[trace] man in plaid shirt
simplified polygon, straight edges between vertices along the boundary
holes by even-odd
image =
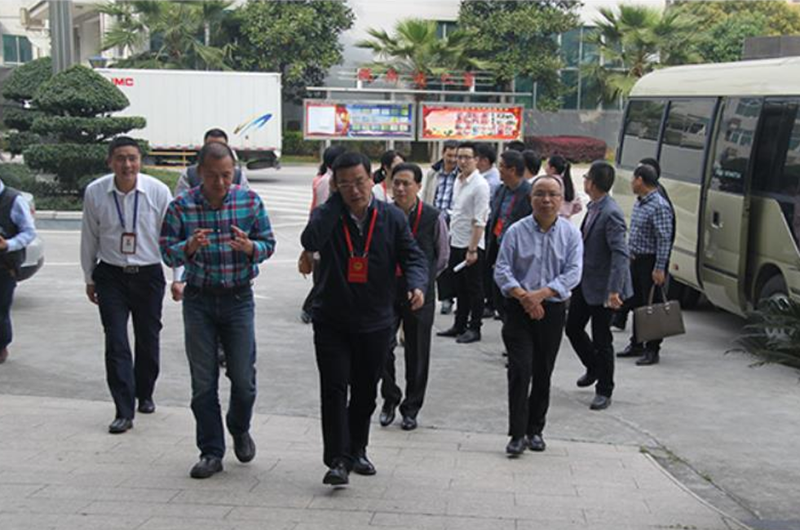
[[[198,171],[202,179],[201,186],[187,191],[169,205],[161,231],[160,246],[164,262],[171,267],[184,266],[186,285],[183,295],[183,310],[186,350],[192,378],[192,409],[197,423],[196,438],[201,458],[189,474],[194,478],[206,478],[222,470],[225,442],[218,395],[219,365],[217,361],[217,343],[221,344],[226,355],[227,375],[231,382],[230,404],[226,418],[227,427],[233,438],[236,457],[242,462],[248,462],[255,457],[255,445],[249,433],[250,423],[256,394],[253,280],[258,275],[258,264],[271,256],[275,248],[275,239],[262,201],[255,192],[231,185],[235,166],[233,152],[225,143],[208,143],[198,154]]]
[[[633,171],[632,190],[638,196],[631,217],[629,244],[631,259],[631,274],[634,290],[632,305],[635,308],[647,305],[650,291],[653,285],[661,287],[665,284],[668,263],[673,241],[673,214],[670,205],[658,191],[658,173],[652,165],[642,164]],[[661,340],[640,343],[636,338],[634,329],[630,344],[621,352],[617,353],[617,357],[642,357],[635,363],[640,366],[658,364]],[[660,287],[656,291],[654,302],[663,301]]]

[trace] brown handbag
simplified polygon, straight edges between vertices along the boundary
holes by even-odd
[[[648,305],[634,309],[634,330],[635,340],[639,343],[662,339],[666,337],[684,334],[685,330],[679,301],[667,301],[663,287],[660,287],[664,303],[653,303],[656,286],[654,284],[649,292]]]

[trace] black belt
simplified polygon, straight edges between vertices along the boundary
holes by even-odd
[[[232,295],[238,294],[250,291],[252,287],[252,283],[248,283],[231,287],[215,286],[199,286],[187,284],[186,288],[200,292],[201,294],[205,294],[217,296]]]
[[[151,271],[158,268],[160,269],[162,267],[160,263],[159,264],[145,265],[135,265],[117,266],[106,263],[101,261],[99,265],[110,268],[125,274],[137,274],[143,272]]]

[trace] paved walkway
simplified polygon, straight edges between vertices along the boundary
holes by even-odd
[[[244,466],[228,455],[223,473],[203,481],[190,479],[187,474],[196,457],[193,436],[194,423],[189,408],[160,407],[153,416],[139,416],[132,431],[115,437],[104,432],[113,405],[102,402],[0,395],[0,526],[3,530],[46,529],[235,530],[361,530],[381,528],[483,530],[622,530],[669,529],[724,530],[745,528],[696,499],[637,447],[566,442],[548,438],[548,451],[510,460],[503,455],[505,436],[421,428],[409,434],[395,427],[374,429],[369,453],[379,472],[375,477],[352,476],[350,487],[336,490],[323,486],[319,421],[313,418],[256,415],[252,431],[259,450],[253,463]]]

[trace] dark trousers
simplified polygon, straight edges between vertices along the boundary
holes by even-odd
[[[586,301],[579,286],[572,292],[566,324],[566,333],[574,350],[589,373],[597,377],[596,393],[611,398],[614,386],[613,378],[614,366],[613,338],[610,328],[613,311],[602,305],[589,305]],[[586,327],[591,319],[591,339],[586,331]]]
[[[456,297],[454,273],[449,265],[438,277],[436,281],[437,287],[437,300],[442,301],[452,300]]]
[[[541,320],[532,320],[515,299],[509,299],[506,304],[506,321],[503,326],[502,337],[508,352],[509,420],[509,435],[515,439],[528,435],[541,434],[545,425],[546,414],[548,409],[552,373],[562,338],[565,318],[565,303],[545,303],[545,317]]]
[[[11,317],[10,313],[13,300],[13,296],[17,281],[11,272],[6,269],[0,269],[0,350],[4,349],[11,343],[13,338]]]
[[[312,272],[312,286],[306,298],[303,303],[302,310],[308,314],[312,314],[313,303],[315,298],[317,294],[319,282],[319,266],[318,261],[315,261]]]
[[[316,357],[320,378],[322,425],[324,450],[323,459],[328,468],[334,466],[337,461],[342,461],[351,468],[353,456],[367,448],[371,416],[376,406],[377,385],[382,373],[393,329],[389,328],[367,333],[348,330],[336,325],[321,323],[315,320],[313,324]]]
[[[140,268],[138,273],[131,274],[125,273],[122,268],[100,262],[94,270],[93,276],[105,338],[105,361],[107,382],[116,406],[116,417],[133,419],[135,399],[151,399],[159,370],[159,338],[162,327],[161,319],[165,285],[163,270],[159,264]],[[128,319],[132,315],[135,344],[133,360],[128,337]]]
[[[435,304],[431,301],[417,311],[412,311],[406,303],[398,309],[396,329],[402,324],[404,333],[404,351],[406,384],[404,401],[400,402],[403,396],[402,392],[396,382],[394,343],[390,346],[383,373],[381,387],[381,395],[385,401],[394,405],[400,403],[400,409],[401,414],[405,417],[415,418],[422,406],[426,390],[429,371],[431,342],[435,308]]]
[[[483,286],[484,264],[484,253],[483,249],[478,249],[478,258],[475,263],[454,274],[457,304],[454,328],[460,332],[464,332],[467,328],[477,331],[481,330],[484,304],[484,290]],[[466,259],[467,248],[451,248],[449,267],[451,269]]]
[[[652,277],[652,273],[654,269],[656,257],[655,255],[640,255],[632,259],[630,266],[631,275],[633,284],[634,294],[631,304],[632,309],[647,306],[650,290],[654,284]],[[631,344],[643,346],[645,349],[658,353],[663,339],[659,339],[654,341],[649,341],[641,344],[635,337],[635,321],[634,328],[631,338]],[[662,292],[660,288],[656,287],[653,302],[658,303],[663,302]]]

